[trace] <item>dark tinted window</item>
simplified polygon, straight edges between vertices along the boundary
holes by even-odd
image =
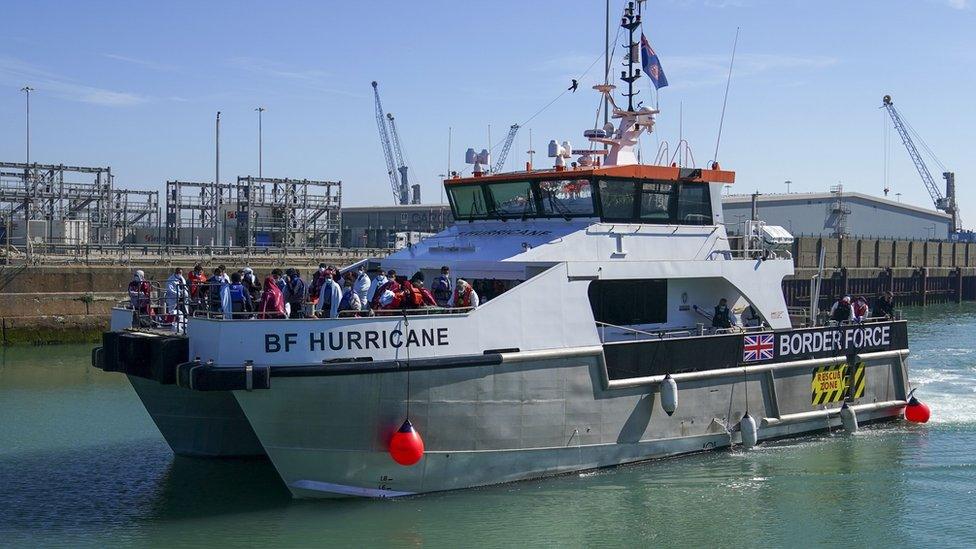
[[[456,186],[447,188],[454,212],[455,219],[462,219],[485,218],[487,213],[486,204],[481,186],[474,185],[470,186]]]
[[[663,279],[643,279],[639,280],[599,280],[591,282],[588,291],[588,295],[593,313],[596,321],[620,326],[664,323],[667,319],[667,281]]]
[[[677,220],[678,224],[701,225],[709,225],[713,223],[709,189],[708,184],[681,184],[679,188],[677,207]]]
[[[614,220],[633,220],[635,213],[635,182],[631,180],[599,180],[599,193],[603,219]]]
[[[538,182],[543,215],[553,217],[560,216],[579,217],[590,217],[594,215],[594,209],[591,186],[589,179],[578,179],[574,180],[543,180]]]
[[[530,183],[526,181],[519,182],[497,183],[486,186],[491,198],[491,207],[494,214],[504,217],[522,216],[531,217],[536,215],[536,206]]]
[[[641,190],[640,215],[641,222],[657,223],[668,224],[672,218],[671,214],[673,192],[672,194],[673,185],[669,183],[641,183]]]

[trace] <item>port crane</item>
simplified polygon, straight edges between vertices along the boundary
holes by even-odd
[[[497,173],[501,171],[504,165],[520,126],[517,124],[513,124],[510,128],[503,145],[494,165],[492,166],[491,171],[493,173]]]
[[[888,112],[893,124],[910,156],[936,208],[947,213],[951,216],[951,223],[950,238],[969,241],[973,241],[973,233],[961,230],[961,221],[956,198],[954,172],[945,171],[942,175],[946,182],[946,191],[944,196],[940,190],[911,137],[908,127],[895,107],[890,95],[884,95],[882,107]]]
[[[403,158],[402,150],[394,116],[390,113],[385,113],[383,109],[378,91],[378,84],[375,80],[371,82],[374,91],[375,113],[381,144],[384,154],[394,198],[397,204],[404,205],[412,203],[416,204],[420,203],[419,185],[414,185],[414,196],[412,202],[410,196],[411,186],[408,179],[408,169]]]

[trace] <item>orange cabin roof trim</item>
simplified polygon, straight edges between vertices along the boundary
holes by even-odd
[[[632,164],[634,165],[589,167],[583,168],[570,168],[560,171],[552,169],[502,173],[477,177],[453,178],[444,181],[446,185],[516,181],[579,177],[611,177],[662,180],[718,183],[732,184],[735,180],[735,172],[716,169],[697,169],[666,166]]]

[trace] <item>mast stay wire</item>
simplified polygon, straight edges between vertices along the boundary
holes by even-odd
[[[564,90],[525,120],[518,124],[521,128],[525,126],[534,119],[545,111],[565,95],[569,92],[569,88]],[[602,54],[597,56],[583,72],[576,77],[576,81],[581,81],[603,57]],[[617,32],[613,39],[614,45],[613,51],[615,52],[621,31],[619,26]],[[491,148],[499,146],[504,142],[504,138]],[[611,54],[611,63],[613,58],[613,54]]]
[[[724,98],[715,150],[712,161],[716,163],[718,162],[718,154],[724,123],[724,118],[726,111],[727,102],[730,86],[732,74],[738,39],[740,31],[740,27],[737,27],[730,62],[726,88]]]

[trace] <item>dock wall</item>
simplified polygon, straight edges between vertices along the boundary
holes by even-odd
[[[810,301],[811,279],[817,274],[819,257],[823,249],[825,260],[820,305],[821,309],[828,309],[837,298],[846,295],[864,295],[871,300],[883,291],[894,291],[897,306],[923,306],[930,303],[960,302],[966,300],[976,300],[976,243],[916,240],[799,237],[793,243],[795,274],[782,282],[788,306],[795,307],[809,307]]]
[[[244,265],[229,258],[197,261],[191,258],[182,260],[135,262],[130,265],[89,265],[68,263],[55,265],[0,265],[0,345],[35,344],[99,341],[103,331],[107,329],[111,307],[124,298],[134,270],[142,269],[149,280],[162,285],[177,265],[183,267],[185,274],[199,261],[208,274],[220,263],[234,270]],[[262,280],[274,268],[297,267],[305,278],[317,269],[320,261],[345,267],[369,256],[352,253],[334,257],[290,259],[286,264],[279,260],[247,262]]]

